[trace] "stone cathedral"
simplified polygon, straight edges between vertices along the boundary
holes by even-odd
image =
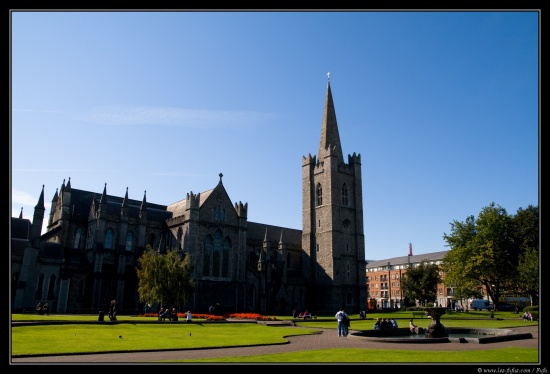
[[[267,315],[289,315],[294,310],[333,315],[342,305],[352,313],[366,308],[367,296],[363,219],[361,160],[360,154],[349,155],[344,160],[329,79],[327,86],[318,156],[302,156],[302,230],[247,221],[248,203],[232,203],[224,187],[222,173],[212,189],[198,193],[189,192],[179,201],[166,205],[148,202],[144,193],[141,199],[130,199],[127,188],[123,197],[108,194],[106,183],[101,193],[74,188],[70,178],[54,194],[49,215],[45,216],[44,185],[34,209],[33,220],[11,217],[11,310],[16,311],[32,308],[39,302],[48,303],[52,313],[95,313],[106,308],[110,300],[116,299],[123,314],[143,314],[144,308],[137,292],[138,279],[136,273],[139,258],[149,244],[160,254],[176,249],[182,256],[190,256],[194,266],[195,289],[188,305],[177,306],[182,310],[207,313],[209,305],[219,304],[224,313],[255,312]],[[45,233],[40,232],[45,218],[48,228]]]

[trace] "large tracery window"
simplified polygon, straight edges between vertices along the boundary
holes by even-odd
[[[222,234],[221,230],[217,230],[214,234],[214,236],[209,235],[205,238],[204,245],[204,252],[203,273],[205,276],[218,277],[228,277],[229,271],[229,264],[230,254],[232,246],[231,241],[228,237],[222,240]]]

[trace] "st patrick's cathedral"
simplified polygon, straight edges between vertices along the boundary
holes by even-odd
[[[176,248],[182,256],[191,256],[195,286],[189,305],[179,307],[205,314],[211,304],[220,304],[225,313],[252,312],[268,315],[289,315],[293,310],[332,315],[342,306],[352,313],[364,309],[367,301],[366,266],[364,242],[361,161],[360,154],[349,155],[344,160],[329,79],[327,85],[318,155],[302,156],[302,230],[248,221],[247,217],[248,203],[232,203],[223,184],[223,175],[216,176],[212,189],[198,193],[189,192],[180,200],[166,206],[147,201],[145,192],[140,200],[129,199],[128,188],[123,196],[108,195],[106,183],[100,192],[75,189],[70,178],[53,195],[49,216],[45,217],[44,186],[37,200],[32,221],[21,216],[11,218],[11,310],[16,311],[32,308],[39,302],[49,304],[51,313],[95,313],[106,308],[110,300],[116,299],[122,314],[142,314],[145,306],[139,300],[136,270],[139,258],[149,244],[160,253]],[[42,233],[43,220],[47,218],[47,231]]]

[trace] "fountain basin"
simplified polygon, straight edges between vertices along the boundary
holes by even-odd
[[[394,343],[423,344],[440,343],[474,343],[483,344],[513,340],[534,338],[531,333],[517,333],[512,330],[508,329],[472,328],[445,328],[449,336],[445,337],[425,337],[425,329],[419,327],[419,333],[413,336],[408,328],[399,328],[395,330],[366,330],[350,332],[349,336],[360,338],[371,341]]]

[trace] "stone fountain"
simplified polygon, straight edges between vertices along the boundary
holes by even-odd
[[[432,321],[429,327],[425,331],[425,338],[435,338],[448,337],[448,334],[445,328],[440,322],[440,317],[447,312],[445,307],[426,307],[425,311],[428,316],[431,317]]]

